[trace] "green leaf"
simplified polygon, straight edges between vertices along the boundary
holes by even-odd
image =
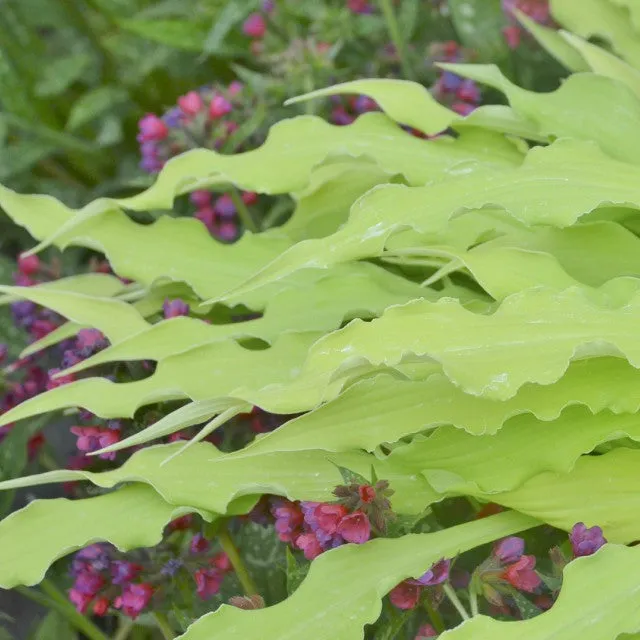
[[[640,598],[638,594],[636,572],[640,570],[640,551],[638,547],[630,548],[608,544],[594,555],[573,561],[565,569],[563,586],[557,601],[551,609],[542,615],[520,622],[501,622],[483,615],[477,616],[455,629],[442,634],[442,640],[476,640],[480,638],[490,638],[494,640],[518,640],[523,637],[529,640],[549,640],[556,637],[566,640],[614,640],[624,633],[633,633],[640,630]]]
[[[618,7],[608,0],[551,0],[550,5],[552,14],[555,20],[571,31],[584,38],[588,39],[594,36],[599,36],[609,41],[617,52],[635,68],[640,69],[640,43],[628,13],[622,7]]]
[[[627,86],[614,79],[588,73],[571,75],[555,92],[540,94],[524,90],[511,83],[494,65],[475,65],[441,64],[442,68],[491,86],[505,93],[513,109],[521,116],[536,123],[543,134],[585,140],[595,141],[610,157],[636,164],[640,163],[640,128],[637,124],[640,118],[640,101]],[[614,111],[620,115],[614,121],[610,114]]]
[[[74,104],[67,121],[66,128],[72,130],[79,128],[92,121],[102,116],[120,104],[126,101],[128,97],[126,90],[121,87],[117,87],[104,85],[86,93],[78,100]]]
[[[518,20],[546,51],[568,69],[574,72],[589,71],[591,68],[589,64],[570,42],[563,38],[557,29],[546,27],[541,25],[520,11],[516,11]]]
[[[207,28],[205,24],[184,20],[168,20],[120,19],[117,24],[124,30],[146,39],[181,50],[198,53],[202,52],[207,36]]]
[[[514,513],[509,513],[487,518],[434,533],[411,535],[396,539],[380,539],[361,545],[346,545],[323,554],[312,563],[310,572],[296,592],[284,601],[269,608],[247,612],[226,605],[193,624],[183,636],[183,640],[207,640],[219,634],[230,640],[251,637],[257,635],[266,640],[290,640],[311,635],[316,640],[350,640],[363,637],[363,627],[377,619],[381,611],[381,598],[404,578],[419,576],[438,560],[444,557],[453,557],[462,552],[491,541],[535,526],[537,522]],[[337,575],[343,576],[344,580],[336,581]]]
[[[35,91],[36,95],[43,97],[53,97],[58,96],[66,90],[75,82],[80,80],[88,70],[92,63],[91,55],[86,52],[79,52],[70,54],[66,56],[56,58],[44,65],[43,74],[41,80],[36,84]]]
[[[341,94],[356,94],[365,95],[376,101],[384,112],[398,123],[413,127],[429,135],[440,133],[449,127],[451,123],[459,118],[456,113],[446,108],[436,101],[428,90],[423,86],[417,83],[404,80],[388,79],[373,79],[369,80],[358,80],[311,92],[289,100],[284,104],[288,105],[315,98]]]
[[[121,550],[153,546],[160,542],[164,527],[170,520],[195,510],[167,504],[152,488],[138,484],[98,497],[72,501],[66,499],[36,500],[23,509],[11,515],[0,523],[0,585],[4,588],[12,588],[18,585],[34,585],[42,580],[48,567],[57,559],[96,541],[109,541]],[[135,527],[130,526],[133,521],[138,522]]]
[[[477,52],[481,59],[495,61],[508,56],[509,52],[502,30],[506,25],[506,21],[501,0],[449,0],[448,4],[455,29],[462,43],[467,47]]]
[[[243,19],[246,13],[246,9],[236,0],[229,0],[219,12],[216,16],[213,25],[206,38],[203,45],[203,52],[209,54],[217,54],[223,44],[225,39],[232,28]]]
[[[50,611],[39,625],[32,640],[51,640],[54,638],[63,638],[71,640],[77,640],[76,632],[66,619],[59,613],[55,611]]]

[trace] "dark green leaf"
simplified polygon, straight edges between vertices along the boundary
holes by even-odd
[[[90,91],[84,94],[74,105],[70,113],[66,126],[70,130],[76,129],[98,118],[115,107],[127,100],[128,96],[126,90],[120,87],[106,85]]]

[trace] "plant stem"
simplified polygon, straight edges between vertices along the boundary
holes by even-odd
[[[245,228],[253,233],[258,233],[259,229],[252,216],[241,197],[238,191],[235,187],[232,187],[230,193],[231,198],[237,210],[240,220]]]
[[[230,535],[226,526],[223,526],[218,533],[218,537],[221,545],[228,557],[236,573],[246,595],[249,596],[258,594],[258,591]]]
[[[162,634],[165,640],[173,640],[175,637],[174,631],[171,627],[167,618],[164,614],[156,611],[153,615],[155,619],[156,623]]]
[[[47,596],[34,589],[23,587],[17,587],[16,591],[22,595],[46,608],[51,609],[56,611],[66,618],[71,625],[81,632],[90,640],[109,640],[105,634],[86,617],[78,612],[72,604],[52,584],[45,580],[40,586],[47,594]]]
[[[378,0],[385,19],[391,38],[399,56],[402,70],[406,80],[414,80],[414,75],[409,61],[405,42],[400,31],[392,3],[392,0]]]
[[[439,634],[443,633],[446,629],[445,624],[441,615],[426,598],[425,600],[425,608],[427,612],[432,624],[435,629]]]
[[[117,632],[113,638],[113,640],[127,640],[135,624],[133,620],[126,618],[121,618],[120,621]]]
[[[457,595],[451,585],[446,582],[443,586],[444,592],[447,596],[462,618],[464,620],[468,620],[470,617],[468,613],[460,601]]]
[[[471,614],[472,617],[478,615],[479,611],[478,606],[478,596],[475,590],[472,585],[472,587],[469,591],[470,602]]]

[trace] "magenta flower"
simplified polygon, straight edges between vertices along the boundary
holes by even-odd
[[[37,255],[32,255],[28,256],[21,254],[18,258],[18,268],[20,272],[24,275],[28,276],[36,274],[40,268],[40,261]]]
[[[367,515],[359,511],[357,511],[342,518],[337,529],[337,533],[344,538],[345,541],[353,543],[360,544],[367,542],[371,535],[371,526]]]
[[[164,121],[154,114],[146,114],[138,123],[140,132],[138,138],[140,142],[160,141],[166,138],[169,132],[168,128]]]
[[[436,563],[418,579],[409,581],[412,583],[424,586],[434,586],[440,584],[448,580],[451,562],[449,559],[442,559]]]
[[[500,576],[517,589],[528,592],[533,592],[541,583],[541,579],[534,570],[536,563],[536,558],[531,555],[524,555],[519,560],[505,568]]]
[[[93,596],[87,595],[82,593],[73,587],[68,593],[69,599],[79,613],[84,614],[86,611],[88,606],[93,599]]]
[[[280,540],[284,542],[293,542],[299,535],[304,521],[303,512],[298,504],[284,500],[279,500],[274,502],[274,504],[271,509],[272,514],[275,518],[275,529]]]
[[[305,521],[308,523],[318,539],[322,543],[327,543],[336,534],[339,525],[343,518],[348,515],[347,508],[339,504],[319,503],[312,511],[305,513]]]
[[[121,596],[117,597],[114,603],[114,607],[122,610],[123,613],[135,620],[149,603],[154,593],[153,587],[149,584],[145,583],[139,583],[137,584],[130,584],[124,587]]]
[[[427,623],[421,626],[418,631],[417,636],[416,634],[415,640],[426,640],[430,638],[435,638],[439,635],[432,625]]]
[[[124,585],[131,582],[135,579],[142,569],[141,566],[130,562],[115,560],[111,565],[112,583],[118,585]]]
[[[523,539],[514,536],[505,538],[497,543],[493,552],[494,556],[503,564],[511,564],[518,561],[524,553],[524,548],[525,544]]]
[[[218,119],[226,115],[232,111],[232,105],[224,96],[220,95],[215,95],[212,99],[210,103],[209,110],[209,115],[211,119]]]
[[[80,593],[93,597],[98,593],[105,583],[104,579],[100,574],[89,571],[83,571],[76,577],[73,588]]]
[[[212,565],[221,572],[226,573],[233,571],[233,567],[230,560],[228,556],[225,552],[221,552],[212,557]]]
[[[104,335],[98,329],[83,329],[78,332],[76,343],[77,349],[92,349],[103,346],[105,339]]]
[[[215,595],[219,592],[223,579],[223,574],[215,568],[209,569],[200,569],[195,572],[194,576],[196,583],[198,596],[203,600],[206,600]]]
[[[372,503],[375,499],[377,495],[376,491],[374,487],[370,485],[359,485],[358,490],[359,498],[363,503],[368,504]]]
[[[209,541],[201,534],[197,532],[192,538],[190,545],[190,549],[191,553],[195,554],[200,553],[204,553],[208,551],[210,547]]]
[[[92,426],[87,427],[75,426],[69,430],[78,438],[76,444],[78,450],[86,454],[91,453],[116,443],[120,440],[120,436],[119,431],[111,429],[103,429]],[[102,453],[99,457],[103,459],[113,460],[116,456],[116,452]]]
[[[266,30],[266,22],[260,13],[252,13],[245,21],[242,28],[244,34],[252,38],[259,39],[265,36]]]
[[[301,550],[302,550],[306,559],[312,560],[321,554],[324,550],[314,533],[307,533],[300,535],[296,538],[295,545]]]
[[[348,0],[347,5],[350,11],[357,14],[369,14],[373,13],[373,8],[368,0]]]
[[[404,610],[414,609],[418,604],[420,597],[421,591],[420,587],[407,581],[404,581],[396,586],[389,594],[390,601],[396,608]]]
[[[180,316],[185,316],[189,314],[190,309],[189,305],[184,302],[180,299],[166,299],[163,304],[163,311],[165,319],[168,319]]]
[[[1,363],[6,359],[8,352],[8,347],[5,343],[0,343],[0,363]]]
[[[195,91],[191,91],[180,97],[177,102],[180,109],[186,116],[195,116],[202,110],[204,103],[200,94]]]
[[[573,551],[574,557],[579,557],[591,555],[608,542],[604,537],[602,529],[598,526],[587,528],[583,522],[579,522],[573,526],[571,533],[569,534],[569,538]]]
[[[212,200],[212,194],[210,191],[202,190],[195,190],[190,195],[190,200],[196,207],[201,208],[207,207],[211,204]]]

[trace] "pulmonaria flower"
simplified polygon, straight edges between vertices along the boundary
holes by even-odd
[[[319,556],[324,551],[323,547],[314,533],[305,533],[298,536],[295,540],[296,547],[303,551],[304,555],[307,560],[312,560]]]
[[[233,107],[230,101],[223,96],[218,94],[213,96],[209,106],[209,115],[212,119],[216,120],[228,114],[232,111]]]
[[[151,142],[164,140],[167,136],[169,132],[169,128],[161,118],[153,114],[147,114],[138,122],[139,129],[138,142]]]
[[[395,493],[389,487],[388,480],[378,480],[375,485],[364,484],[360,485],[355,483],[338,486],[333,492],[341,504],[345,505],[350,512],[362,512],[367,518],[367,522],[374,525],[378,532],[383,533],[389,520],[395,517],[392,510],[389,498]],[[361,520],[362,526],[367,525]]]
[[[166,299],[163,304],[163,312],[165,319],[168,319],[180,316],[185,316],[189,314],[190,309],[189,305],[180,299]]]
[[[120,435],[119,431],[112,429],[102,429],[98,427],[90,426],[86,427],[78,426],[74,426],[69,430],[78,438],[76,444],[78,450],[86,454],[94,452],[117,443],[120,439]],[[116,453],[114,452],[101,453],[99,458],[110,460],[115,459]]]
[[[414,580],[410,580],[411,583],[423,586],[435,586],[444,583],[449,577],[451,562],[449,559],[443,559],[432,565],[432,567],[419,578]]]
[[[200,94],[195,91],[191,91],[180,97],[177,102],[180,109],[186,116],[191,117],[196,115],[204,108],[204,102]]]
[[[512,564],[507,566],[502,573],[501,577],[518,590],[529,592],[533,592],[541,583],[541,579],[534,570],[536,563],[536,558],[531,555],[524,555],[519,560]]]
[[[497,543],[493,551],[493,554],[498,561],[503,564],[511,564],[516,562],[523,556],[525,544],[523,539],[514,536],[505,538]]]
[[[569,538],[573,552],[574,558],[591,555],[608,542],[604,537],[602,529],[598,526],[587,528],[583,522],[579,522],[573,526],[571,533],[569,534]]]
[[[142,566],[126,561],[115,560],[111,565],[112,583],[118,585],[124,585],[133,581],[142,570]]]
[[[174,558],[167,561],[161,570],[161,574],[165,576],[173,577],[182,569],[184,565],[183,561],[177,558]]]
[[[190,550],[192,554],[204,553],[208,551],[210,547],[209,542],[202,534],[198,533],[193,536],[190,545]]]
[[[100,597],[95,600],[92,608],[93,614],[97,616],[102,617],[106,615],[109,609],[110,603],[108,598],[104,597]]]
[[[426,640],[430,638],[435,638],[439,635],[432,625],[427,623],[423,625],[419,628],[418,632],[414,640]]]
[[[147,583],[127,584],[121,593],[123,594],[115,599],[114,603],[114,607],[122,610],[123,613],[133,619],[136,619],[149,603],[153,595],[154,591],[153,587]]]
[[[266,32],[266,23],[263,17],[260,13],[253,13],[243,22],[242,30],[244,34],[252,38],[259,39],[263,38]]]
[[[549,0],[502,0],[502,9],[510,23],[503,31],[506,40],[509,47],[513,49],[517,48],[521,42],[521,38],[524,32],[517,21],[516,11],[520,11],[536,22],[542,25],[552,26],[554,22],[551,16],[549,4]]]
[[[5,343],[0,343],[0,363],[2,363],[6,358],[8,354],[8,347]]]
[[[212,567],[211,569],[200,569],[195,572],[194,577],[196,582],[197,592],[198,596],[203,600],[207,600],[219,592],[223,579],[222,573]]]
[[[301,529],[304,522],[303,512],[298,504],[285,500],[276,500],[271,509],[272,514],[275,518],[275,529],[280,540],[284,542],[293,543],[301,532]]]
[[[304,521],[311,529],[321,544],[325,544],[330,542],[337,532],[339,525],[344,517],[348,516],[348,510],[343,505],[327,503],[316,503],[302,502],[301,507],[304,514]]]
[[[224,552],[220,552],[213,557],[211,561],[212,566],[213,566],[224,573],[227,573],[233,571],[233,567],[230,560],[229,556]]]
[[[168,530],[172,532],[175,531],[183,531],[188,529],[193,526],[193,514],[187,514],[171,521],[167,526]]]
[[[392,604],[398,609],[407,610],[414,609],[419,603],[421,592],[421,587],[408,581],[403,581],[391,590],[389,597]]]
[[[93,596],[86,595],[77,590],[73,588],[69,590],[68,595],[70,602],[74,605],[76,609],[79,613],[84,614],[92,600],[93,600]]]
[[[36,274],[40,269],[40,261],[37,255],[28,255],[21,254],[18,259],[18,268],[21,274],[28,276]]]
[[[347,6],[351,12],[358,14],[369,14],[373,13],[373,7],[370,3],[370,0],[348,0]]]
[[[368,541],[371,535],[371,525],[369,519],[365,513],[358,511],[343,517],[340,521],[337,527],[337,532],[345,541],[357,544],[362,544]]]
[[[81,350],[91,349],[92,350],[99,350],[105,346],[105,336],[98,329],[81,329],[78,333],[76,340],[76,347]]]

